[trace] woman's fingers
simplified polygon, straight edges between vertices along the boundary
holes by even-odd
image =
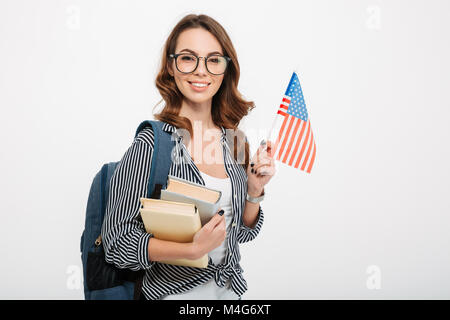
[[[207,226],[208,224],[208,228],[213,229],[224,220],[224,219],[223,215],[221,215],[218,213],[222,210],[220,210],[204,225]]]
[[[276,170],[274,166],[262,166],[257,172],[257,176],[265,176],[269,175],[273,176],[275,174]]]
[[[260,168],[264,166],[269,166],[273,163],[272,162],[270,158],[264,158],[259,162],[255,163],[253,167],[251,167],[255,170],[254,171],[259,169]]]
[[[259,159],[264,156],[268,155],[270,158],[272,149],[272,143],[270,140],[259,146],[255,154],[252,158],[251,162],[259,162]]]
[[[272,156],[272,145],[273,145],[271,141],[267,141],[266,143],[260,145],[257,151],[250,162],[248,170],[248,174],[256,173],[259,174],[263,170],[262,172],[265,172],[264,175],[268,172],[266,167],[270,167],[275,166],[273,157]]]
[[[266,155],[267,156],[262,157],[260,161],[256,163],[254,163],[252,167],[253,171],[252,173],[254,173],[256,171],[258,173],[260,169],[266,166],[270,167],[275,165],[274,160],[274,159]]]
[[[271,155],[272,151],[273,145],[271,141],[270,140],[268,141],[267,142],[266,152],[269,157],[272,157],[272,153]]]
[[[270,174],[268,173],[273,171],[271,170],[275,168],[269,165],[263,165],[261,166],[253,172],[254,174],[261,175],[265,175]]]

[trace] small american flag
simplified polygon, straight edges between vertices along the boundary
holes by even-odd
[[[300,83],[297,75],[294,71],[277,113],[277,117],[280,123],[278,135],[272,149],[271,153],[274,159],[282,162],[288,165],[310,173],[316,156],[316,147]]]

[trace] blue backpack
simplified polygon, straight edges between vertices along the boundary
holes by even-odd
[[[85,221],[85,228],[82,234],[80,246],[84,281],[84,294],[86,300],[126,300],[139,299],[144,271],[134,271],[126,269],[119,269],[112,264],[106,263],[104,251],[102,244],[101,231],[109,193],[110,180],[119,162],[111,162],[103,165],[101,169],[94,178],[90,190],[87,205]],[[148,180],[147,198],[160,198],[160,191],[166,187],[167,179],[172,160],[171,153],[175,142],[171,138],[171,134],[161,130],[164,122],[151,120],[146,120],[141,123],[136,131],[135,138],[144,127],[152,126],[154,135],[154,146],[149,181]]]

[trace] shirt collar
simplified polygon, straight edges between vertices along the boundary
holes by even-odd
[[[180,136],[177,131],[177,128],[171,124],[166,122],[165,121],[162,127],[163,130],[169,133],[173,133],[177,139]],[[220,126],[220,128],[222,132],[222,141],[226,141],[226,129],[222,126]]]

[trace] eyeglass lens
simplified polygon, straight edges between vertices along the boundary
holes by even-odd
[[[182,54],[177,57],[176,62],[178,68],[180,72],[188,73],[192,72],[196,69],[197,63],[198,58],[194,55],[188,54]],[[206,59],[206,67],[209,72],[215,74],[220,74],[224,73],[227,66],[227,60],[222,56],[214,55],[216,56],[211,56]]]

